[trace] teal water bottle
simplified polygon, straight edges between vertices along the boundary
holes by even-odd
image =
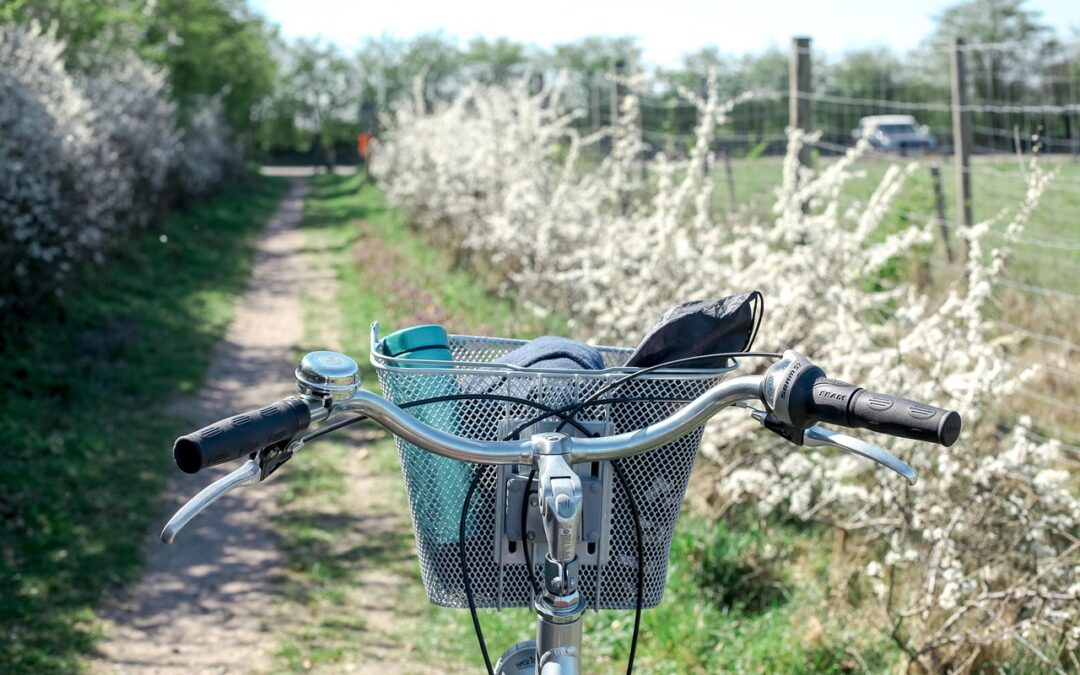
[[[455,543],[459,540],[461,511],[471,478],[471,468],[469,463],[440,456],[407,443],[403,445],[402,461],[413,506],[416,530],[427,543],[442,545]],[[446,330],[440,325],[420,325],[392,333],[383,339],[384,353],[399,360],[395,365],[402,368],[452,368],[452,355]],[[416,419],[445,432],[457,433],[457,406],[453,401],[421,405],[408,409]],[[411,400],[453,395],[459,392],[454,375],[417,375],[412,386],[407,388]],[[466,524],[466,536],[471,537],[475,530],[475,520],[471,517]],[[445,366],[424,363],[410,364],[414,360],[447,362]]]

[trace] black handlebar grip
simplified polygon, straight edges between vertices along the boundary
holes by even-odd
[[[829,422],[853,428],[863,428],[882,433],[921,441],[938,443],[947,447],[953,445],[959,437],[962,424],[959,413],[900,397],[867,391],[860,387],[839,381],[822,378],[813,383],[813,417],[819,421]]]
[[[210,425],[176,440],[173,449],[174,459],[179,469],[192,475],[205,468],[235,460],[291,438],[310,424],[310,410],[306,403],[296,397],[289,397],[262,408],[242,413]]]

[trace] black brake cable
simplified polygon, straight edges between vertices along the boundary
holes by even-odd
[[[773,352],[720,352],[716,353],[676,359],[638,370],[614,381],[602,387],[582,401],[565,406],[537,416],[523,423],[513,430],[508,436],[514,437],[529,427],[553,416],[558,416],[563,419],[556,431],[560,430],[583,409],[601,404],[596,399],[600,396],[638,377],[660,369],[683,363],[697,361],[712,358],[746,357],[751,358],[782,358],[781,354]],[[637,399],[625,399],[637,401],[649,401],[660,400],[650,397],[644,397]]]
[[[400,408],[405,409],[434,403],[464,400],[494,400],[515,403],[535,408],[545,412],[547,417],[556,415],[583,433],[588,434],[587,430],[580,425],[576,420],[568,419],[566,414],[537,402],[517,397],[489,394],[456,394],[420,399],[400,404]],[[323,427],[302,438],[305,444],[340,429],[367,419],[367,415],[359,413],[351,417]]]
[[[470,485],[463,505],[459,533],[459,556],[467,601],[475,632],[489,675],[493,675],[490,657],[480,624],[465,553],[465,534],[468,511],[472,496],[479,484],[481,473],[477,471]],[[492,394],[458,394],[420,399],[404,403],[398,406],[405,409],[433,403],[461,400],[495,400],[516,403],[539,409],[545,413],[538,421],[555,415],[570,424],[587,436],[597,436],[583,427],[579,422],[568,415],[568,410],[556,410],[534,401],[515,397]],[[529,489],[537,471],[532,468],[527,478],[521,509],[521,530],[523,553],[526,564],[526,574],[531,587],[537,594],[541,590],[535,576],[529,543],[526,537]],[[304,439],[306,443],[367,418],[363,413],[324,427],[309,435]],[[639,556],[639,588],[643,577],[643,562],[640,526],[636,503],[629,491],[624,478],[619,478],[631,502],[631,510],[637,526]],[[596,400],[593,404],[641,402],[645,401],[662,402],[687,402],[687,399],[623,398]],[[637,640],[636,636],[640,619],[641,593],[639,589],[638,598],[638,613],[635,619],[635,637],[631,649],[631,668]],[[503,441],[513,440],[521,431],[517,430],[504,436]],[[617,475],[622,470],[616,469]]]
[[[626,673],[632,675],[638,640],[643,606],[644,578],[644,548],[640,514],[628,481],[618,460],[611,460],[611,465],[627,499],[635,525],[637,564],[635,615]],[[669,366],[708,358],[731,357],[737,353],[716,353],[711,354],[672,360],[636,371],[601,388],[568,410],[555,430],[560,430],[588,406],[600,405],[598,397],[642,375]],[[752,331],[743,348],[737,355],[744,357],[764,357],[781,358],[782,354],[766,352],[748,352],[756,339],[764,313],[764,296],[759,292],[754,290],[753,299],[755,303],[755,321]]]
[[[488,675],[494,675],[493,669],[480,623],[468,569],[465,546],[467,517],[471,499],[480,482],[481,477],[486,466],[481,465],[474,474],[463,503],[460,522],[458,548],[464,588],[468,605],[474,628],[485,664]]]
[[[567,411],[571,418],[575,417],[579,411],[591,405],[596,398],[646,374],[676,365],[709,359],[720,358],[746,357],[751,358],[782,358],[781,354],[773,352],[720,352],[676,359],[637,370],[602,387],[591,394]],[[565,417],[555,430],[560,431],[568,422]]]
[[[632,675],[638,640],[643,607],[644,575],[644,546],[640,515],[637,504],[621,466],[620,461],[616,459],[610,462],[619,483],[627,497],[628,502],[635,525],[637,566],[635,616],[626,674]]]

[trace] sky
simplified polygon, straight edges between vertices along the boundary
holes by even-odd
[[[933,17],[953,2],[926,0],[833,0],[813,3],[797,0],[762,1],[746,0],[543,0],[539,2],[514,2],[510,0],[393,0],[375,3],[358,0],[249,0],[253,8],[278,26],[286,38],[321,36],[349,49],[358,46],[362,38],[384,35],[405,38],[436,31],[465,42],[477,36],[488,38],[506,37],[518,42],[545,47],[592,35],[637,36],[647,63],[662,66],[677,66],[681,55],[712,44],[728,55],[755,52],[771,47],[786,47],[794,35],[812,36],[815,48],[834,54],[858,48],[889,46],[902,53],[913,48],[933,29]],[[1028,7],[1043,12],[1043,21],[1064,35],[1080,25],[1080,0],[1030,0]]]

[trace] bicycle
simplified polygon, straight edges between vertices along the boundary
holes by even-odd
[[[411,360],[407,367],[382,351],[377,322],[372,327],[372,361],[388,399],[362,388],[357,363],[344,354],[322,351],[305,355],[294,373],[299,394],[213,424],[176,440],[173,459],[187,474],[248,456],[239,468],[201,491],[176,513],[161,532],[162,541],[169,544],[192,518],[234,488],[263,482],[309,442],[367,418],[397,436],[424,584],[431,603],[469,609],[488,674],[574,675],[580,672],[583,616],[588,609],[635,609],[627,671],[632,673],[642,610],[661,603],[672,536],[705,421],[727,407],[740,406],[765,428],[795,445],[834,447],[870,459],[915,483],[916,470],[881,448],[822,426],[822,422],[950,446],[960,437],[959,413],[827,378],[823,370],[796,352],[731,352],[681,359],[638,370],[620,367],[632,350],[600,346],[606,368],[598,371],[526,369],[492,363],[522,341],[451,335],[454,362]],[[532,607],[537,617],[536,639],[511,646],[493,666],[481,629],[477,607]],[[750,357],[776,359],[762,374],[726,377]],[[726,368],[689,368],[694,360],[728,358]],[[306,435],[313,423],[325,423]]]

